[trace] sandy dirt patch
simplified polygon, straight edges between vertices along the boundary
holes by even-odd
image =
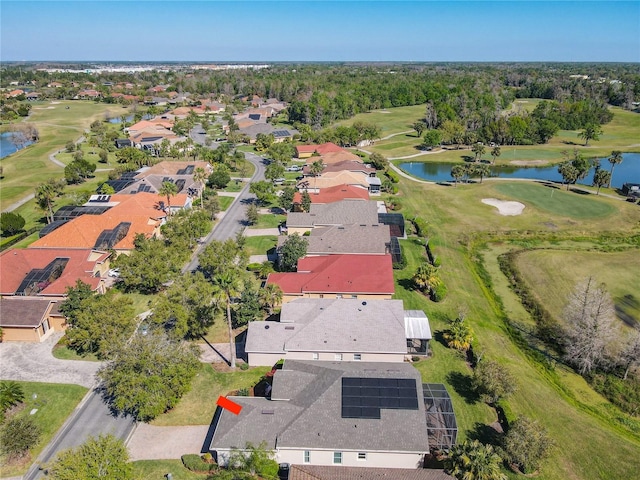
[[[41,110],[50,109],[54,109],[57,107],[50,106],[48,107],[35,107],[34,110]]]
[[[530,161],[522,160],[513,160],[515,161],[510,161],[510,165],[511,164],[519,166],[532,166],[547,165],[548,163],[547,161],[543,160],[528,160]]]
[[[496,207],[498,210],[500,215],[507,216],[513,216],[520,215],[524,209],[525,205],[519,202],[511,201],[505,201],[493,198],[487,198],[480,200],[485,204]]]
[[[54,105],[60,104],[62,102],[56,101],[52,101],[51,104]]]

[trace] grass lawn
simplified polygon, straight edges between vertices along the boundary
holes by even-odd
[[[42,434],[40,440],[31,450],[31,460],[22,465],[4,465],[4,462],[0,467],[0,473],[1,477],[17,476],[25,473],[31,463],[51,440],[55,434],[85,395],[89,389],[80,386],[45,383],[23,382],[17,382],[22,386],[25,396],[24,407],[15,415],[28,416],[32,409],[38,409],[31,417],[41,429]],[[38,398],[33,398],[34,393]]]
[[[286,216],[277,214],[262,214],[258,216],[258,222],[251,227],[253,229],[257,229],[276,228],[286,220]]]
[[[233,180],[221,191],[230,192],[239,192],[245,186],[244,182],[237,180]]]
[[[271,235],[266,236],[260,236],[246,237],[245,249],[249,255],[265,255],[267,251],[275,247],[277,243],[277,236]]]
[[[243,371],[238,368],[234,372],[217,370],[209,364],[202,364],[200,371],[194,379],[190,390],[173,410],[158,417],[152,421],[152,425],[162,426],[185,425],[209,425],[215,412],[215,402],[220,395],[226,395],[230,392],[242,388],[248,388],[253,386],[271,369],[267,367],[256,367]]]
[[[640,220],[638,208],[619,201],[605,201],[613,210],[609,216],[588,216],[578,222],[566,216],[560,208],[558,212],[531,207],[518,217],[504,217],[485,207],[479,200],[497,195],[496,182],[461,186],[457,188],[413,182],[403,178],[400,182],[401,212],[408,218],[418,213],[429,221],[430,245],[442,261],[441,276],[448,288],[448,295],[441,303],[434,303],[410,289],[407,281],[423,257],[423,249],[411,239],[402,242],[408,265],[406,269],[394,273],[398,282],[395,297],[404,299],[406,309],[423,309],[429,317],[435,336],[433,343],[434,357],[416,364],[425,381],[444,381],[452,396],[460,430],[460,437],[484,437],[485,425],[495,420],[494,413],[485,406],[475,402],[466,389],[471,371],[463,359],[440,344],[438,339],[447,319],[463,308],[474,331],[474,349],[485,358],[495,360],[506,366],[517,380],[518,391],[504,403],[510,418],[523,414],[535,419],[547,428],[556,445],[551,457],[542,467],[539,478],[557,480],[570,478],[581,479],[634,478],[640,468],[640,436],[636,430],[638,422],[619,412],[590,388],[580,376],[558,365],[555,369],[546,369],[526,355],[505,332],[502,308],[494,295],[499,295],[507,314],[526,315],[508,287],[495,266],[495,250],[481,251],[492,277],[490,285],[481,278],[475,265],[479,258],[470,255],[467,247],[474,235],[488,233],[498,235],[506,249],[504,238],[521,247],[538,235],[567,240],[571,245],[572,237],[582,237],[591,232],[631,232]],[[499,185],[514,185],[514,190],[528,184],[521,182],[506,182]],[[582,202],[591,198],[569,192]],[[594,455],[595,451],[607,451],[602,455]]]
[[[518,200],[542,210],[558,215],[578,219],[584,219],[605,217],[614,213],[616,209],[605,200],[569,192],[552,187],[551,188],[535,183],[524,183],[520,184],[510,183],[499,183],[494,185],[494,189],[498,192],[511,198]]]
[[[36,143],[0,160],[4,170],[4,177],[1,181],[2,195],[0,202],[0,208],[3,210],[9,205],[30,193],[36,185],[52,177],[63,177],[63,169],[48,160],[49,155],[63,149],[67,141],[78,139],[95,119],[103,119],[106,112],[114,112],[114,115],[119,115],[118,106],[95,103],[88,101],[61,101],[56,103],[44,104],[33,108],[27,122],[35,125],[39,132],[40,140]]]
[[[157,295],[147,295],[139,293],[124,293],[123,295],[128,298],[132,300],[135,314],[137,315],[146,311],[149,310],[151,304],[155,299]]]
[[[84,355],[80,355],[73,350],[67,347],[67,337],[63,336],[57,344],[53,347],[52,353],[54,357],[63,360],[74,360],[95,361],[99,361],[95,354],[91,353]]]
[[[551,250],[544,249],[526,252],[518,256],[517,261],[518,269],[537,297],[544,300],[545,305],[554,318],[560,321],[567,297],[574,289],[577,284],[592,275],[596,283],[604,283],[614,302],[622,326],[625,319],[631,323],[640,321],[640,296],[637,289],[638,260],[640,256],[640,251],[636,249],[620,252],[606,252]]]
[[[218,195],[218,199],[220,207],[221,210],[224,211],[230,206],[233,201],[234,201],[235,197]]]
[[[165,479],[167,473],[171,473],[173,480],[203,480],[207,478],[209,474],[200,474],[192,472],[185,467],[181,460],[140,460],[132,463],[133,467],[133,477],[137,480],[158,480]]]
[[[380,129],[382,137],[392,134],[412,130],[412,124],[424,117],[426,105],[411,106],[392,108],[373,111],[356,115],[350,119],[338,122],[336,125],[344,125],[349,126],[358,121],[376,124]]]

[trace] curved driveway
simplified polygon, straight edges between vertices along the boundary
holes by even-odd
[[[0,343],[0,379],[10,380],[70,384],[75,384],[90,388],[95,384],[95,375],[101,364],[97,362],[68,360],[61,360],[53,357],[52,349],[63,333],[55,333],[42,343],[12,342],[6,342]]]

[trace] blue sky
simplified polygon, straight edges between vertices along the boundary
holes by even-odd
[[[178,2],[174,1],[16,1],[0,0],[0,59],[4,61],[26,60],[219,61],[611,61],[640,62],[640,1],[501,1],[495,2],[473,1],[291,1],[287,2],[211,1]]]

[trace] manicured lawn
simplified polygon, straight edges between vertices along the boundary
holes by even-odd
[[[565,216],[576,219],[584,219],[605,217],[615,212],[615,207],[601,199],[591,198],[582,195],[544,186],[534,183],[523,183],[519,184],[511,183],[501,183],[494,185],[495,190],[502,194],[525,203],[560,216]]]
[[[1,181],[2,195],[0,202],[0,207],[3,211],[7,206],[25,196],[33,190],[35,186],[51,177],[63,177],[63,169],[49,161],[49,154],[63,150],[67,141],[78,139],[95,119],[103,119],[106,112],[114,112],[114,115],[119,115],[119,107],[111,105],[94,103],[89,101],[62,101],[57,103],[49,103],[40,105],[33,108],[27,122],[35,125],[39,132],[40,140],[36,143],[9,156],[2,159],[1,163],[4,169],[4,177]]]
[[[622,325],[623,316],[632,321],[640,322],[640,295],[637,288],[638,261],[640,257],[640,250],[634,249],[623,252],[600,252],[553,250],[531,250],[518,256],[517,267],[536,296],[543,301],[549,312],[558,320],[562,320],[562,313],[568,296],[574,289],[576,284],[592,276],[597,283],[604,283],[614,302]]]
[[[244,182],[240,181],[232,180],[223,191],[228,192],[239,192],[245,186]]]
[[[15,415],[28,416],[33,409],[38,409],[31,417],[41,429],[42,434],[40,440],[31,450],[31,460],[35,459],[43,449],[51,440],[55,434],[85,395],[89,389],[80,386],[45,383],[25,382],[17,382],[22,386],[25,396],[24,407]],[[1,477],[22,475],[29,468],[30,462],[25,465],[11,466],[0,465],[0,473]],[[33,398],[34,394],[38,398]]]
[[[73,350],[67,347],[66,338],[64,335],[59,342],[53,347],[52,353],[54,357],[63,360],[74,360],[95,361],[99,361],[95,354],[80,355]]]
[[[433,303],[419,293],[409,290],[407,281],[423,257],[423,250],[410,239],[402,242],[409,266],[395,274],[398,284],[395,297],[405,300],[405,309],[422,308],[429,317],[436,338],[433,342],[434,357],[417,363],[425,381],[443,381],[450,391],[458,419],[461,437],[482,436],[484,425],[495,420],[493,412],[482,404],[474,403],[465,390],[471,371],[464,360],[440,344],[438,339],[447,319],[464,309],[474,332],[474,350],[481,353],[483,358],[495,360],[506,366],[517,380],[518,391],[504,403],[510,418],[523,414],[537,420],[547,428],[556,445],[551,457],[543,466],[539,478],[557,480],[570,478],[585,479],[634,478],[640,468],[640,435],[632,432],[638,422],[619,412],[592,390],[580,376],[560,366],[547,370],[530,358],[510,339],[504,328],[502,308],[495,300],[493,289],[501,297],[507,315],[527,315],[506,285],[495,265],[495,249],[481,251],[492,277],[490,285],[480,277],[475,265],[477,258],[469,255],[467,246],[476,235],[488,232],[498,236],[507,248],[506,239],[522,247],[539,235],[567,239],[570,246],[572,236],[581,237],[603,231],[630,232],[640,220],[638,208],[619,201],[604,201],[616,214],[598,217],[590,216],[578,222],[560,212],[530,208],[518,217],[502,217],[479,202],[483,198],[499,196],[495,186],[496,182],[461,186],[454,188],[400,179],[400,195],[403,206],[402,212],[408,219],[417,213],[428,220],[430,243],[434,252],[442,259],[441,276],[448,288],[448,295],[441,303]],[[519,189],[525,182],[504,182]],[[583,195],[569,193],[582,201],[586,199]],[[589,454],[595,451],[607,451],[601,455]]]
[[[158,480],[165,479],[167,473],[171,473],[173,480],[202,480],[207,478],[209,474],[198,474],[191,471],[184,467],[181,460],[140,460],[132,463],[133,467],[133,475],[136,480]]]
[[[265,255],[267,251],[275,247],[277,243],[277,236],[256,236],[252,237],[246,237],[245,249],[249,255]]]
[[[338,122],[337,125],[351,125],[357,121],[376,124],[379,128],[383,137],[392,134],[412,130],[411,125],[424,117],[425,111],[425,105],[417,105],[415,106],[401,107],[378,110],[365,113],[359,114],[350,119]]]
[[[267,367],[255,367],[245,371],[238,368],[234,371],[218,371],[209,364],[203,364],[199,372],[192,383],[191,390],[184,396],[173,410],[155,419],[151,424],[160,426],[183,425],[204,425],[210,423],[215,412],[215,402],[220,395],[226,395],[235,390],[252,387],[271,369]]]
[[[221,211],[225,211],[231,204],[234,201],[235,197],[227,196],[223,196],[219,195],[218,198],[219,203]]]
[[[252,226],[251,228],[255,229],[276,228],[286,220],[286,216],[277,214],[260,214],[257,223]]]

